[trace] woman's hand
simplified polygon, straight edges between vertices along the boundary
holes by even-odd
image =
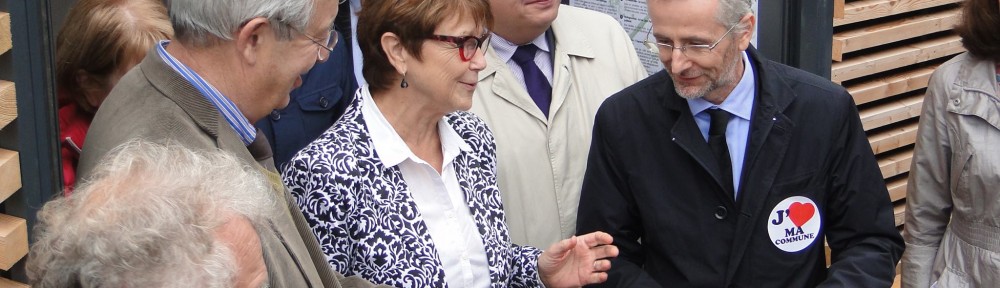
[[[584,285],[606,282],[608,276],[606,272],[611,266],[611,262],[607,258],[616,257],[619,252],[616,246],[612,245],[613,237],[605,232],[596,232],[581,236],[574,236],[553,244],[539,256],[538,263],[539,274],[544,285],[550,288],[573,287],[580,287]]]

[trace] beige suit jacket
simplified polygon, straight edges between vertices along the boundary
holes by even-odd
[[[591,139],[592,127],[596,111],[606,97],[648,76],[646,71],[639,61],[630,39],[618,22],[608,15],[562,4],[551,28],[555,41],[552,85],[553,89],[549,118],[545,117],[527,93],[525,85],[514,77],[507,65],[491,49],[487,54],[487,67],[479,73],[479,80],[471,111],[483,118],[494,132],[498,150],[498,179],[512,239],[515,243],[545,248],[554,242],[574,234],[576,225],[576,212]]]
[[[132,139],[142,139],[155,142],[172,142],[191,148],[211,151],[222,150],[233,154],[251,165],[259,164],[263,172],[273,180],[277,177],[266,138],[260,137],[249,147],[245,146],[233,130],[209,101],[162,60],[155,50],[150,50],[142,62],[124,76],[101,106],[88,132],[79,166],[78,180],[85,180],[101,158],[113,148]],[[345,279],[338,273],[332,271],[298,208],[291,199],[287,191],[282,188],[280,197],[286,201],[283,215],[271,221],[272,229],[259,232],[271,287],[351,287],[372,285],[355,277]]]

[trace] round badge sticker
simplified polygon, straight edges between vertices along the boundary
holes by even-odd
[[[798,252],[808,247],[819,238],[819,232],[821,225],[821,217],[817,206],[811,199],[800,196],[792,196],[782,201],[775,206],[767,220],[768,232],[773,244],[778,248],[786,252]]]

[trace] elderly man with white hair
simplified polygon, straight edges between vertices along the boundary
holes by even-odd
[[[253,168],[226,153],[201,153],[175,145],[164,146],[147,142],[129,142],[114,152],[92,172],[93,178],[70,196],[49,201],[39,212],[39,222],[28,262],[28,273],[33,287],[263,287],[267,278],[257,229],[268,229],[270,220],[278,211],[278,201],[272,185]]]

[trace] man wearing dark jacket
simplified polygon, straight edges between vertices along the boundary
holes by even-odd
[[[841,87],[819,77],[762,58],[749,44],[755,21],[751,0],[648,0],[654,40],[666,69],[610,97],[597,112],[591,150],[581,196],[577,232],[605,231],[613,235],[621,253],[613,262],[606,286],[637,287],[890,287],[904,245],[894,225],[891,203],[850,94]],[[824,242],[832,249],[831,266],[825,265]]]

